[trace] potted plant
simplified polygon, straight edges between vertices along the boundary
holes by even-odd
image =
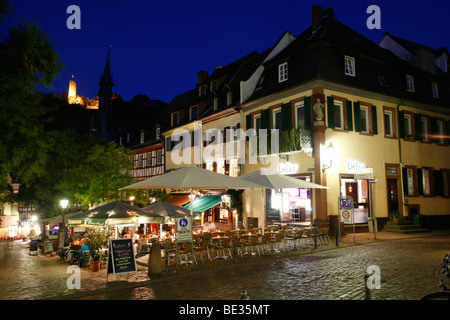
[[[399,211],[397,208],[395,211],[394,209],[392,213],[393,217],[393,221],[395,222],[398,222],[399,220]]]
[[[87,245],[89,249],[90,259],[90,265],[91,271],[98,271],[100,268],[100,261],[103,254],[101,250],[102,248],[106,248],[109,240],[110,232],[105,229],[101,228],[91,228],[86,232],[84,237],[86,241],[85,240],[86,247]]]

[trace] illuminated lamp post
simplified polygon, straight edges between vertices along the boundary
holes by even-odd
[[[60,226],[59,230],[59,234],[63,233],[64,236],[63,236],[61,240],[61,236],[60,235],[59,242],[59,247],[62,249],[64,247],[66,239],[65,217],[66,208],[67,208],[69,201],[66,199],[62,199],[61,201],[60,199],[60,204],[63,209],[62,219],[62,223]]]

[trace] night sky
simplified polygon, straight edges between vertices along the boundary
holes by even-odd
[[[92,1],[82,0],[47,0],[43,1],[21,0],[11,0],[14,6],[13,13],[8,16],[11,23],[15,24],[24,19],[36,21],[50,38],[65,67],[54,82],[51,92],[60,93],[68,90],[68,83],[73,77],[77,84],[77,94],[94,99],[98,90],[98,81],[104,66],[109,45],[111,45],[111,67],[115,84],[113,91],[128,101],[138,94],[145,94],[151,98],[169,102],[177,95],[195,87],[198,71],[205,70],[211,74],[215,67],[226,65],[254,51],[261,52],[273,45],[284,32],[288,31],[297,36],[311,25],[311,7],[318,3],[324,8],[333,8],[337,19],[378,44],[386,31],[393,35],[435,48],[450,47],[450,0],[411,1],[407,0],[349,0],[343,1],[295,0],[260,1],[236,0],[221,1],[211,0],[149,0],[145,1],[131,0]],[[366,13],[367,7],[374,4],[381,8],[381,30],[370,30],[365,26],[370,14]],[[66,11],[69,5],[78,5],[81,11],[81,29],[68,30],[65,23],[70,16]],[[1,38],[5,36],[5,26],[0,27]]]

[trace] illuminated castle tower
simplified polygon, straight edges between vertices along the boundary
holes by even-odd
[[[112,88],[114,85],[110,68],[109,48],[106,62],[103,73],[102,73],[98,84],[100,88],[98,92],[99,104],[99,114],[98,112],[100,135],[103,136],[109,136],[111,132],[112,124],[111,126],[112,100]]]
[[[68,99],[69,104],[71,104],[75,103],[74,101],[76,98],[77,97],[76,92],[76,82],[72,80],[69,82],[69,86]]]

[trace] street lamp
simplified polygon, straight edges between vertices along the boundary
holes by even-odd
[[[322,169],[322,171],[324,171],[328,169],[332,166],[333,157],[336,150],[334,146],[333,147],[331,140],[327,148],[326,149],[326,153],[325,157],[329,160],[329,165],[323,164]]]
[[[59,233],[60,235],[62,231],[63,233],[63,238],[60,237],[59,246],[61,248],[63,248],[65,244],[66,238],[65,222],[64,215],[69,202],[67,199],[62,199],[61,201],[60,199],[60,204],[63,209],[62,220],[62,226],[60,226]]]

